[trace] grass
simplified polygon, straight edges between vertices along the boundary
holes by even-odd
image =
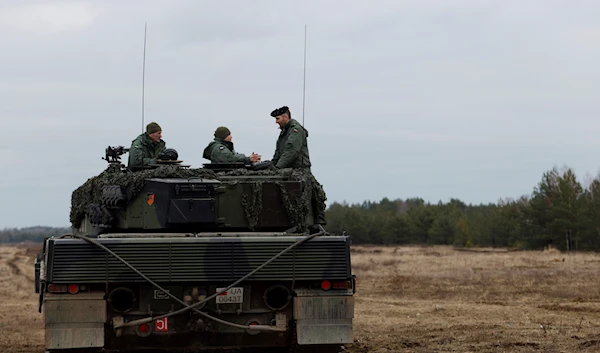
[[[412,352],[461,352],[598,351],[600,347],[597,334],[600,323],[600,281],[598,267],[600,255],[591,253],[561,253],[555,250],[518,252],[494,249],[481,249],[463,251],[443,246],[424,247],[420,246],[389,247],[355,246],[352,250],[353,269],[358,278],[358,288],[355,318],[357,343],[349,349],[358,351],[381,352],[403,351]]]
[[[355,343],[347,346],[348,353],[420,352],[600,352],[600,255],[593,253],[562,253],[556,250],[540,251],[509,251],[505,249],[470,249],[466,251],[443,246],[405,246],[399,247],[353,246],[352,251],[353,272],[358,276],[354,323]],[[0,317],[6,324],[0,337],[0,352],[43,353],[42,315],[37,311],[37,296],[34,292],[33,279],[33,257],[37,251],[22,247],[0,247],[0,268],[6,268],[0,274],[3,285],[0,289]]]
[[[34,285],[34,264],[32,254],[27,248],[17,247],[0,247],[0,280],[3,284],[0,288],[0,320],[5,323],[2,328],[2,335],[0,335],[0,352],[43,352],[44,334],[42,324],[42,315],[38,313],[37,300]]]

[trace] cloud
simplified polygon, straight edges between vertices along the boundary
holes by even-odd
[[[96,16],[94,9],[89,3],[70,1],[72,2],[52,1],[54,2],[37,3],[21,6],[13,5],[0,7],[0,28],[7,30],[16,30],[24,32],[47,36],[63,32],[83,29],[92,25]]]
[[[598,148],[598,104],[600,47],[598,43],[600,5],[589,0],[573,4],[556,1],[501,2],[461,1],[349,1],[341,5],[339,1],[177,1],[91,1],[19,2],[0,6],[0,25],[3,54],[0,118],[3,128],[0,152],[9,158],[0,176],[0,185],[6,198],[17,200],[40,200],[34,204],[23,201],[0,204],[0,214],[10,215],[0,227],[36,224],[66,225],[71,191],[106,167],[101,158],[107,145],[129,145],[149,121],[160,122],[167,145],[177,149],[185,162],[196,167],[205,162],[200,155],[220,124],[232,129],[236,150],[245,153],[255,151],[271,159],[279,131],[268,113],[277,106],[288,105],[297,119],[302,121],[304,25],[308,25],[305,125],[310,132],[309,145],[314,172],[325,188],[330,202],[418,196],[434,202],[453,196],[469,202],[485,202],[529,192],[546,169],[566,163],[582,173],[599,169],[592,152]],[[141,120],[142,59],[144,22],[148,22],[144,125]]]

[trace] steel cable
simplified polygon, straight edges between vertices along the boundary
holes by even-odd
[[[258,267],[222,290],[196,303],[189,305],[172,294],[153,281],[134,267],[121,257],[95,239],[84,236],[70,235],[75,238],[81,239],[102,249],[114,257],[125,265],[152,285],[185,307],[172,312],[154,317],[139,319],[121,324],[114,325],[114,329],[135,326],[151,322],[160,319],[176,315],[192,310],[197,313],[217,322],[234,327],[243,329],[269,331],[283,331],[287,330],[267,325],[242,325],[226,321],[215,317],[199,310],[197,307],[225,292],[253,275],[282,255],[299,245],[318,236],[324,235],[326,231],[322,230],[320,232],[310,235],[308,235],[292,244]]]

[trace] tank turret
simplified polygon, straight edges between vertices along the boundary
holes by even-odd
[[[108,233],[139,232],[179,232],[183,233],[261,231],[281,232],[288,230],[303,232],[314,222],[311,204],[313,184],[317,182],[310,173],[292,169],[274,170],[268,161],[250,165],[239,163],[215,164],[204,164],[202,168],[189,168],[178,160],[160,160],[143,170],[132,172],[120,163],[119,157],[128,150],[120,146],[106,148],[106,158],[109,167],[99,175],[89,179],[73,192],[70,218],[74,234],[93,236]]]

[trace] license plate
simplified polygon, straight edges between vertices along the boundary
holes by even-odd
[[[166,318],[158,319],[156,320],[155,327],[155,331],[158,332],[167,332],[168,330],[168,317],[164,317]]]
[[[216,297],[216,303],[218,304],[241,303],[243,303],[243,287],[232,287],[225,292],[221,294]],[[217,288],[216,291],[217,293],[223,290],[225,288]]]

